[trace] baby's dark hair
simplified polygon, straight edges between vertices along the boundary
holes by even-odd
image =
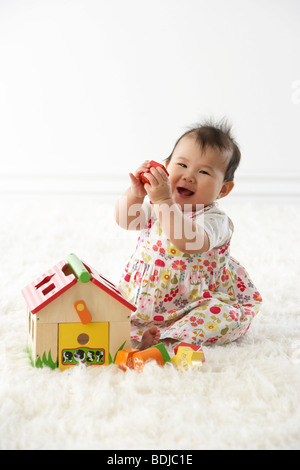
[[[189,129],[179,138],[175,144],[171,154],[165,161],[169,163],[172,157],[174,150],[181,139],[186,136],[194,136],[196,140],[200,145],[203,150],[204,150],[208,147],[216,148],[222,152],[225,151],[230,151],[230,159],[224,177],[224,181],[233,181],[235,172],[239,165],[241,157],[241,152],[231,133],[231,127],[226,120],[221,120],[220,122],[214,123],[210,120]]]

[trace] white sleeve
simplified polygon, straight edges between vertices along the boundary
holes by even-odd
[[[209,239],[210,245],[209,250],[220,247],[226,244],[230,239],[232,235],[234,227],[232,222],[230,218],[222,211],[216,208],[213,208],[204,213],[204,217],[200,218],[199,222],[203,227]]]
[[[155,217],[154,205],[149,201],[148,197],[146,197],[142,205],[142,209],[145,220],[146,227],[148,224],[149,218],[154,216]]]

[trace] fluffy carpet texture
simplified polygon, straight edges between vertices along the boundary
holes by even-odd
[[[32,368],[26,352],[26,308],[20,289],[72,251],[116,284],[134,245],[138,234],[121,230],[113,220],[113,201],[84,196],[40,197],[1,197],[1,284],[0,311],[1,324],[0,373],[0,449],[255,449],[300,449],[300,342],[299,249],[300,205],[296,202],[228,200],[221,205],[233,219],[235,226],[231,254],[246,267],[264,298],[263,306],[247,336],[237,342],[224,346],[209,346],[205,348],[206,362],[200,369],[181,372],[169,364],[162,368],[150,362],[141,374],[131,371],[124,373],[114,365],[96,368],[74,367],[66,371]]]

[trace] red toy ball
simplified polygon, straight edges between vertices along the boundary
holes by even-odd
[[[150,161],[150,163],[151,167],[155,167],[155,168],[159,167],[163,168],[163,169],[168,176],[170,176],[169,175],[164,165],[163,165],[159,163],[154,161]],[[143,184],[148,183],[150,183],[146,176],[145,177],[146,173],[144,172],[140,174],[140,180]]]

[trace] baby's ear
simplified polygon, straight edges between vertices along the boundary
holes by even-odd
[[[232,190],[234,186],[234,182],[232,181],[227,181],[225,182],[224,182],[220,192],[218,196],[218,199],[222,198],[228,195]]]

